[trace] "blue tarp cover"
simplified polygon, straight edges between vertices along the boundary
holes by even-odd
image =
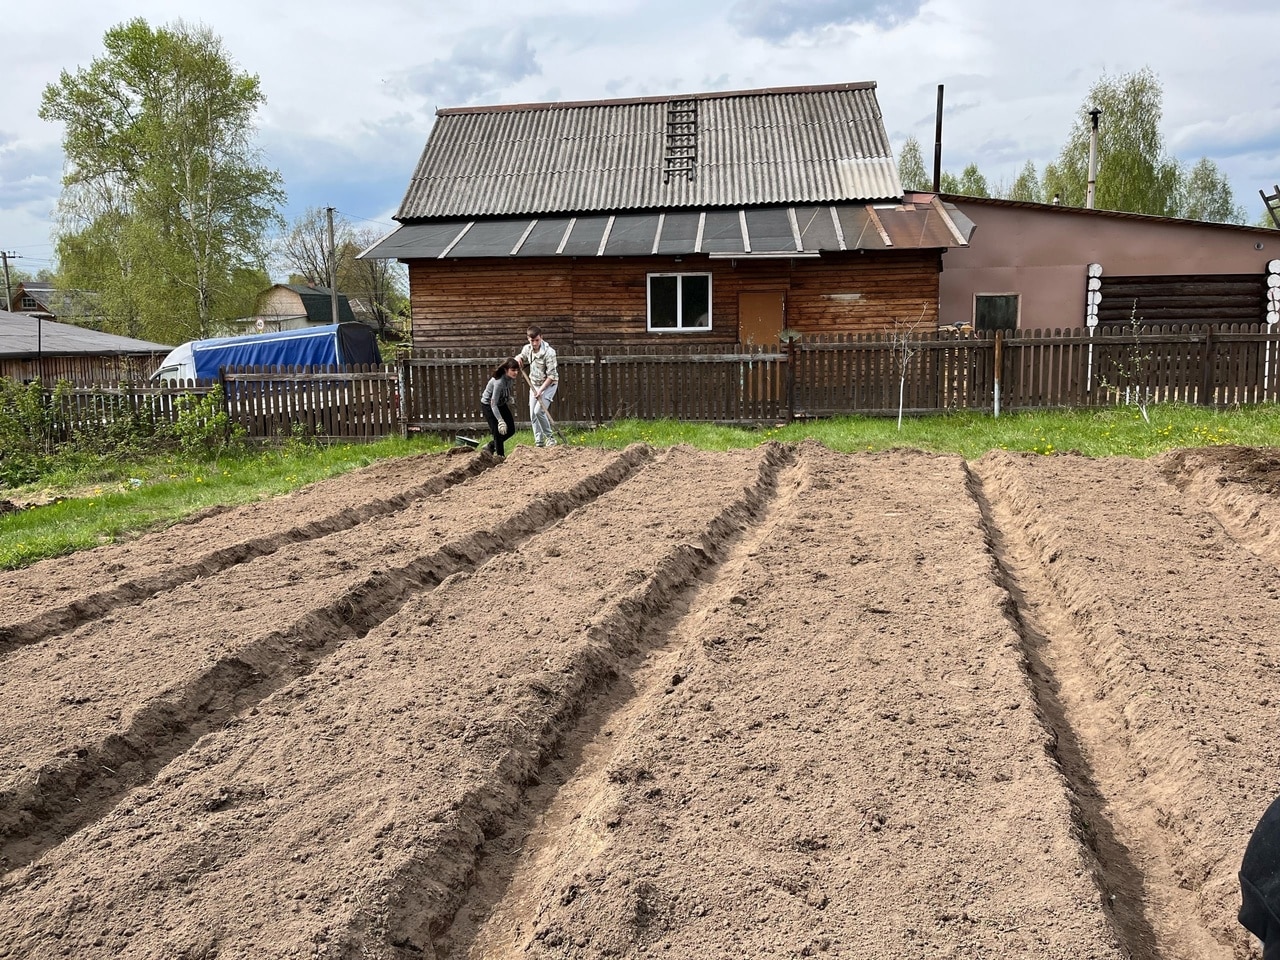
[[[363,324],[336,324],[270,333],[194,341],[191,345],[197,378],[218,378],[220,368],[228,366],[310,366],[381,363],[373,332]],[[363,333],[349,328],[363,328]]]

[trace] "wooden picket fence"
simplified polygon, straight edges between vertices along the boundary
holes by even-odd
[[[625,418],[752,424],[847,414],[891,415],[900,409],[916,415],[954,410],[1005,411],[1174,402],[1220,407],[1280,401],[1280,329],[1257,325],[1154,327],[964,335],[951,332],[805,337],[774,348],[683,344],[677,347],[599,346],[559,354],[561,388],[552,411],[558,425],[590,427]],[[458,432],[484,429],[479,393],[506,350],[497,346],[491,355],[441,349],[416,351],[384,366],[344,368],[228,368],[217,381],[158,382],[142,381],[74,385],[62,392],[68,429],[128,416],[174,421],[185,398],[202,396],[221,384],[228,417],[256,439],[302,434],[336,440],[364,440],[411,432]]]
[[[557,358],[562,387],[555,399],[553,416],[558,424],[592,427],[621,418],[655,419],[664,418],[742,424],[773,421],[786,414],[786,353],[760,348],[708,347],[676,352],[637,348],[596,349],[591,353],[560,353]],[[485,423],[478,399],[499,360],[442,349],[419,351],[399,361],[404,388],[406,429],[422,431],[481,428]]]

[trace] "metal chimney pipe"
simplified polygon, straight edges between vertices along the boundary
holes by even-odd
[[[940,193],[940,188],[942,145],[942,126],[944,85],[939,84],[937,90],[936,127],[933,175],[933,193]]]
[[[1090,110],[1091,122],[1090,149],[1089,153],[1087,190],[1085,206],[1089,209],[1094,208],[1097,161],[1097,151],[1100,109],[1096,107]]]

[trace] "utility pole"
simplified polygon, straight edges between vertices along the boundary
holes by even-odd
[[[336,285],[336,255],[333,218],[334,207],[327,207],[329,252],[329,284],[331,291],[331,306],[332,322],[336,325],[339,321],[339,315]]]
[[[12,313],[12,301],[10,281],[9,266],[8,262],[10,257],[18,258],[16,253],[0,250],[0,258],[3,262],[3,268],[5,288],[5,294],[6,310]]]

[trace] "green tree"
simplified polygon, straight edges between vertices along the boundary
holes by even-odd
[[[927,191],[931,190],[932,183],[925,166],[920,145],[915,137],[908,137],[901,149],[898,159],[898,170],[901,183],[904,190],[912,190]]]
[[[1247,223],[1247,215],[1243,207],[1235,203],[1232,190],[1226,177],[1212,160],[1206,157],[1199,160],[1181,179],[1180,216],[1189,219],[1226,223]]]
[[[943,170],[940,175],[939,181],[940,185],[940,192],[946,194],[962,194],[962,190],[960,180],[953,174],[949,171]]]
[[[1155,74],[1146,68],[1114,78],[1103,75],[1091,88],[1058,159],[1046,167],[1043,182],[1044,196],[1059,195],[1064,205],[1085,206],[1092,122],[1091,109],[1100,110],[1094,207],[1105,209],[1176,217],[1180,204],[1179,186],[1180,172],[1177,161],[1166,156],[1160,126],[1164,93]]]
[[[245,272],[264,271],[266,234],[279,220],[278,209],[284,198],[279,174],[263,166],[252,141],[254,116],[264,100],[257,77],[238,71],[210,30],[178,23],[153,30],[143,19],[135,19],[111,29],[104,36],[105,55],[44,89],[40,117],[64,124],[65,166],[57,229],[60,286],[95,290],[108,329],[170,343],[207,335],[238,311]]]
[[[980,171],[976,163],[970,162],[963,170],[959,178],[957,192],[966,196],[977,197],[989,197],[990,193],[986,178]]]
[[[1028,160],[1013,183],[1008,189],[1005,195],[1005,199],[1026,202],[1039,202],[1043,200],[1043,194],[1034,163]]]

